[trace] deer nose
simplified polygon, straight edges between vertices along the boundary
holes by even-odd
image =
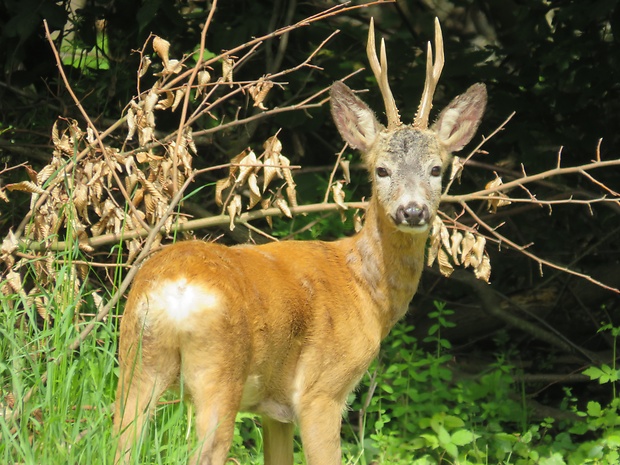
[[[430,218],[430,213],[428,207],[414,202],[412,202],[405,206],[401,206],[397,209],[396,216],[396,222],[400,227],[400,225],[413,227],[425,225],[427,224]]]

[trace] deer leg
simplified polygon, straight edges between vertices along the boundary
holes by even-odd
[[[262,416],[264,452],[264,465],[293,465],[293,442],[294,424],[290,423],[283,423],[266,416]]]
[[[314,393],[306,396],[301,401],[298,415],[302,442],[308,465],[341,465],[340,433],[343,405],[328,395]]]
[[[198,440],[198,448],[190,463],[197,465],[223,465],[226,461],[234,433],[234,425],[236,414],[239,409],[243,390],[243,382],[240,375],[241,367],[232,366],[227,360],[227,351],[220,361],[211,351],[211,356],[206,359],[200,354],[191,358],[184,358],[182,368],[184,384],[191,396],[195,409],[195,421]]]
[[[179,366],[178,355],[170,353],[159,358],[159,362],[157,367],[143,365],[141,361],[131,357],[131,363],[121,362],[121,373],[117,390],[114,423],[114,428],[119,437],[114,464],[121,464],[130,463],[131,457],[131,452],[133,448],[146,431],[146,424],[156,405],[158,399],[173,381],[178,377]],[[159,367],[166,367],[162,370],[158,370]]]

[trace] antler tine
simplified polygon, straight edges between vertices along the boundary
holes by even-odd
[[[376,51],[374,28],[374,19],[371,17],[369,29],[367,47],[367,54],[371,68],[379,86],[384,102],[386,113],[388,120],[388,129],[392,129],[401,124],[399,114],[388,82],[387,59],[384,40],[382,39],[380,52],[381,62],[379,62]]]
[[[432,47],[430,42],[428,43],[427,52],[426,77],[423,94],[421,100],[413,125],[418,128],[426,129],[428,125],[433,96],[443,68],[444,62],[444,53],[442,33],[438,18],[435,18],[435,45],[436,49],[434,64],[432,58]]]

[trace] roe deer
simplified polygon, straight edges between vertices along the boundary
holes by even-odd
[[[438,20],[435,29],[436,57],[434,63],[429,42],[426,83],[414,124],[402,125],[388,82],[384,41],[378,60],[372,21],[367,44],[368,56],[384,100],[388,121],[387,128],[379,123],[371,110],[343,82],[335,82],[331,90],[331,110],[336,125],[345,142],[361,151],[372,180],[372,193],[362,230],[356,235],[332,242],[292,241],[231,247],[198,241],[179,242],[153,255],[137,274],[122,318],[120,346],[120,377],[116,400],[115,429],[120,435],[116,461],[125,463],[160,395],[181,377],[195,407],[199,449],[193,460],[200,465],[224,465],[233,435],[235,416],[239,410],[262,414],[265,465],[292,465],[294,424],[298,424],[308,465],[335,465],[341,463],[340,437],[341,419],[346,400],[378,352],[380,343],[405,312],[417,288],[424,263],[425,243],[440,201],[442,175],[452,152],[460,150],[472,139],[486,106],[486,88],[477,83],[448,105],[429,129],[428,124],[433,95],[443,64],[443,44]]]

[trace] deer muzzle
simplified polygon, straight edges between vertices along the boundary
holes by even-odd
[[[399,228],[404,230],[413,229],[417,231],[428,228],[430,217],[430,212],[428,206],[424,204],[420,204],[416,202],[411,202],[408,204],[399,206],[396,212],[396,215],[394,219],[396,224]]]

